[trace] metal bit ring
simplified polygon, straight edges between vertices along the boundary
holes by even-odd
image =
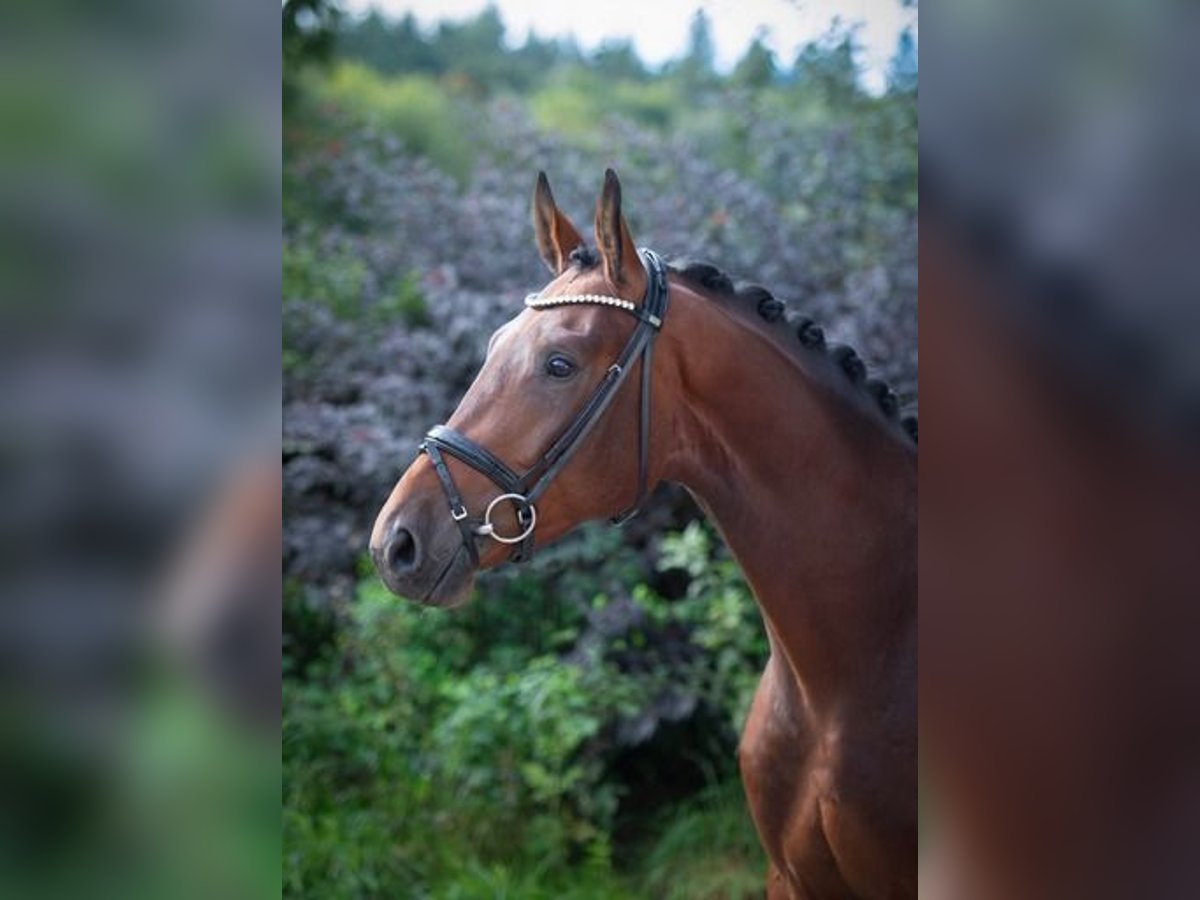
[[[501,543],[508,544],[515,544],[523,542],[531,535],[536,525],[537,518],[536,507],[523,495],[515,493],[505,493],[494,498],[488,505],[485,510],[482,523],[476,530],[477,535],[490,537]],[[529,511],[530,521],[523,531],[515,537],[504,536],[497,533],[491,519],[493,511],[500,502],[510,499],[515,505],[519,504]]]

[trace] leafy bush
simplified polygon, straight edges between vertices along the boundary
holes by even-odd
[[[705,652],[700,657],[703,661],[694,678],[708,700],[727,714],[731,726],[740,733],[769,651],[769,647],[757,605],[736,563],[713,536],[708,526],[694,521],[680,533],[665,536],[662,542],[660,566],[663,570],[682,569],[690,576],[685,598],[669,608],[669,613],[692,625],[691,640]]]
[[[366,590],[347,645],[349,674],[301,683],[290,679],[286,687],[285,796],[286,885],[290,893],[316,896],[397,895],[456,878],[461,860],[476,860],[487,872],[503,866],[565,868],[577,849],[596,843],[600,857],[607,858],[607,827],[616,805],[614,787],[603,784],[600,760],[581,755],[581,749],[601,727],[603,697],[583,686],[583,672],[550,658],[534,659],[525,670],[502,674],[482,666],[454,678],[430,641],[421,641],[421,614]]]
[[[570,70],[533,94],[529,101],[532,116],[539,126],[588,145],[603,141],[605,137],[603,126],[613,118],[624,119],[658,130],[665,130],[678,119],[683,100],[670,81],[647,82],[627,79],[611,80],[583,70]]]
[[[417,75],[388,77],[358,63],[342,62],[331,71],[328,77],[317,82],[316,92],[321,98],[349,116],[351,122],[399,138],[410,153],[422,155],[434,162],[446,172],[461,180],[469,173],[473,157],[469,135],[470,114],[461,98],[455,96],[433,79]]]
[[[361,316],[364,306],[364,291],[368,273],[367,267],[361,259],[344,250],[336,250],[322,256],[312,244],[294,241],[284,241],[282,288],[284,297],[300,298],[326,306],[340,319],[353,319]]]
[[[398,320],[410,328],[417,328],[429,326],[432,321],[424,294],[420,290],[418,277],[409,274],[395,280],[390,288],[379,300],[371,311],[373,320],[382,324]]]
[[[396,277],[382,290],[373,286],[378,280],[361,258],[346,248],[344,243],[336,244],[326,252],[320,252],[313,241],[295,239],[285,241],[283,252],[282,296],[322,305],[344,322],[364,321],[370,324],[387,325],[399,322],[409,328],[420,328],[431,324],[430,314],[417,278],[410,273]]]
[[[745,687],[761,668],[762,641],[753,603],[735,566],[699,525],[665,541],[664,566],[691,574],[684,599],[669,602],[644,585],[614,600],[607,594],[640,567],[612,530],[588,529],[584,541],[551,550],[531,567],[483,580],[471,607],[442,613],[395,601],[375,579],[364,580],[333,652],[313,653],[285,679],[285,881],[291,895],[344,896],[383,894],[470,896],[484,884],[550,885],[581,868],[601,883],[616,884],[622,870],[613,864],[617,816],[630,788],[612,766],[618,754],[651,744],[665,733],[658,725],[716,704],[730,723],[743,718]],[[312,620],[291,607],[289,620],[313,632]],[[733,752],[727,744],[704,752],[723,754],[727,775]],[[662,653],[680,639],[691,651]],[[547,622],[547,602],[564,607]],[[534,629],[548,637],[541,642],[527,640]],[[663,696],[692,698],[664,704]]]

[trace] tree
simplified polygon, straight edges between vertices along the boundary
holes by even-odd
[[[522,46],[509,52],[511,70],[508,74],[510,86],[519,91],[526,92],[544,82],[547,74],[559,64],[561,56],[561,47],[555,40],[541,40],[531,31]]]
[[[851,104],[860,97],[858,54],[860,50],[855,27],[846,27],[836,18],[827,33],[817,40],[806,44],[799,53],[793,67],[793,78],[798,87],[815,92],[833,109]]]
[[[916,90],[918,82],[918,57],[916,40],[910,28],[905,28],[899,36],[896,49],[889,66],[888,80],[889,88],[894,91],[905,92]]]
[[[285,69],[311,61],[322,61],[328,58],[333,48],[334,32],[341,14],[337,4],[331,0],[285,0],[282,6],[282,41]]]
[[[776,78],[778,73],[773,53],[763,43],[764,34],[760,32],[754,39],[743,56],[735,66],[731,78],[735,85],[756,89],[761,89],[771,84]]]
[[[703,9],[698,9],[694,15],[689,30],[688,48],[677,69],[686,90],[690,93],[697,93],[709,87],[716,81],[715,66],[715,51],[711,33],[711,26],[707,15]]]
[[[613,79],[645,80],[647,74],[646,70],[631,42],[627,40],[605,40],[594,53],[591,60],[592,66],[597,73],[603,77]]]
[[[284,103],[289,105],[295,101],[299,93],[297,78],[300,68],[313,63],[321,64],[327,62],[333,50],[335,32],[341,13],[337,3],[332,0],[285,0],[282,6],[282,58],[283,64],[282,91]]]

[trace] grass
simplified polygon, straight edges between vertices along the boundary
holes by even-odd
[[[767,864],[747,811],[740,782],[734,779],[717,785],[656,817],[638,845],[610,858],[602,852],[567,865],[538,861],[530,856],[503,861],[478,859],[467,842],[456,841],[451,834],[413,834],[391,817],[403,817],[404,809],[374,810],[348,808],[328,810],[315,818],[298,817],[293,810],[289,823],[290,843],[312,849],[320,847],[332,855],[324,860],[292,861],[285,896],[435,898],[439,900],[716,900],[744,900],[761,897]],[[294,877],[298,869],[324,872],[314,881]],[[296,833],[316,829],[305,838]]]
[[[736,900],[761,897],[767,863],[748,813],[740,781],[734,780],[714,786],[687,803],[663,815],[661,834],[654,842],[640,864],[640,881],[646,889],[645,896],[668,900]]]
[[[660,815],[644,846],[630,850],[629,865],[610,865],[607,859],[584,860],[573,868],[547,871],[535,865],[486,863],[466,858],[430,894],[442,900],[623,900],[747,900],[761,897],[767,865],[747,810],[740,782],[735,780],[719,784],[688,801]]]

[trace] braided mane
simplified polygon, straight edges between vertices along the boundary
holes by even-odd
[[[871,400],[884,418],[893,423],[897,422],[911,441],[917,444],[918,424],[916,415],[900,415],[898,396],[883,379],[870,377],[865,363],[854,349],[844,344],[827,344],[823,329],[807,316],[789,317],[786,304],[761,285],[745,282],[736,282],[726,273],[712,264],[683,258],[670,260],[666,263],[669,271],[712,293],[734,299],[745,308],[752,310],[769,325],[787,332],[789,340],[794,336],[803,350],[826,356],[849,385],[861,391]],[[569,255],[571,262],[583,269],[598,265],[599,257],[592,248],[581,245]]]
[[[889,385],[880,378],[870,377],[865,363],[854,349],[844,344],[827,344],[823,329],[808,317],[789,317],[786,304],[761,285],[743,282],[735,283],[728,274],[711,264],[687,259],[675,259],[668,263],[668,269],[677,275],[710,292],[735,299],[745,308],[753,311],[768,324],[788,333],[788,339],[796,339],[802,349],[828,357],[849,385],[857,388],[868,396],[885,419],[899,424],[912,443],[917,443],[917,419],[915,415],[899,416],[899,400]]]

